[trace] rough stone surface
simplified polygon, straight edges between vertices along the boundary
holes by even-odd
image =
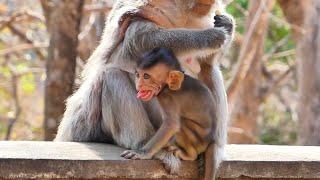
[[[228,159],[222,163],[219,173],[219,176],[225,178],[256,178],[261,179],[265,178],[267,179],[276,178],[285,179],[283,178],[295,179],[299,178],[316,179],[320,179],[320,146],[282,146],[260,145],[230,145],[227,147]]]
[[[106,144],[88,143],[62,142],[50,142],[4,141],[0,143],[0,178],[75,178],[97,178],[112,179],[119,178],[123,179],[134,178],[138,179],[145,178],[153,179],[154,178],[190,179],[196,179],[199,177],[198,170],[198,162],[183,162],[181,170],[177,175],[171,175],[167,174],[161,163],[155,160],[140,160],[138,161],[126,160],[120,157],[120,153],[125,149],[115,146]]]
[[[167,178],[172,179],[200,179],[198,168],[198,162],[186,161],[182,163],[182,167],[178,175],[168,175],[159,161],[153,160],[125,160],[119,156],[124,149],[112,145],[92,143],[54,142],[2,141],[0,144],[0,178],[85,178],[124,179],[157,179]],[[254,145],[228,145],[227,148],[228,159],[223,162],[219,171],[219,177],[222,179],[241,179],[256,178],[261,179],[282,178],[320,178],[320,147],[284,146]]]

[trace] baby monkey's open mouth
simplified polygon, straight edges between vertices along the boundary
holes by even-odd
[[[151,90],[140,90],[139,92],[138,90],[137,97],[137,98],[141,99],[143,101],[147,101],[151,100],[154,95],[154,92]]]

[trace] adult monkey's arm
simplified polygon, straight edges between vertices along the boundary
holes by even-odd
[[[224,44],[226,37],[225,32],[220,28],[213,28],[205,30],[176,29],[166,29],[160,28],[153,23],[149,21],[135,21],[130,24],[127,30],[123,43],[123,47],[132,55],[136,57],[140,54],[148,50],[152,49],[156,47],[164,47],[172,49],[177,55],[185,53],[189,53],[195,50],[212,50],[220,48]]]

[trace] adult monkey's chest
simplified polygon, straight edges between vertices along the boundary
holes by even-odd
[[[149,19],[153,20],[159,27],[168,29],[177,28],[193,29],[197,29],[201,30],[211,28],[214,26],[213,21],[213,17],[210,12],[215,4],[215,0],[149,0],[145,13]],[[183,54],[176,54],[177,58],[178,58],[182,68],[185,72],[187,74],[195,78],[197,78],[201,70],[200,66],[199,59],[204,58],[208,56],[212,50],[210,49],[194,50],[190,49],[190,51]]]
[[[211,53],[211,49],[204,49],[201,51],[190,51],[190,52],[186,54],[178,55],[177,59],[178,58],[181,65],[186,74],[187,74],[195,78],[198,78],[198,74],[199,74],[201,70],[200,63],[200,59],[205,58]],[[189,15],[187,22],[186,20],[185,28],[190,29],[198,29],[200,30],[212,28],[214,27],[213,18],[211,15],[203,16],[199,17],[199,16],[192,15]]]

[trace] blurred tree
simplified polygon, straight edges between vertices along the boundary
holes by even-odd
[[[102,36],[103,31],[105,22],[105,18],[108,13],[111,9],[112,5],[112,3],[107,4],[105,1],[97,0],[92,0],[91,4],[94,4],[96,8],[99,8],[103,10],[98,11],[94,11],[90,13],[88,18],[83,18],[83,21],[86,21],[86,23],[83,23],[82,32],[78,35],[79,42],[78,48],[79,58],[83,61],[83,65],[84,63],[90,56],[98,45]],[[110,7],[110,10],[105,10],[104,11],[105,7]],[[86,5],[87,7],[90,6]]]
[[[78,36],[80,29],[80,24],[84,2],[83,0],[72,0],[74,1],[62,0],[51,1],[45,0],[41,0],[41,2],[46,20],[47,28],[50,35],[50,43],[48,51],[48,58],[46,64],[46,73],[45,98],[45,119],[44,123],[45,133],[45,140],[52,140],[55,136],[57,130],[57,126],[65,110],[65,99],[72,94],[74,82],[77,52]]]
[[[320,15],[320,0],[307,0],[303,1],[299,0],[278,0],[289,23],[291,23],[297,45],[296,52],[297,50],[298,76],[299,97],[298,106],[299,128],[299,143],[303,145],[320,145],[320,69]]]
[[[255,137],[257,129],[257,121],[259,114],[259,108],[263,98],[261,91],[263,83],[262,82],[262,58],[264,54],[264,42],[266,38],[266,34],[268,27],[268,15],[274,4],[275,0],[251,0],[249,3],[249,15],[246,21],[246,32],[242,44],[238,58],[238,66],[237,71],[228,89],[228,97],[231,113],[232,124],[234,131],[230,131],[230,143],[256,143]]]

